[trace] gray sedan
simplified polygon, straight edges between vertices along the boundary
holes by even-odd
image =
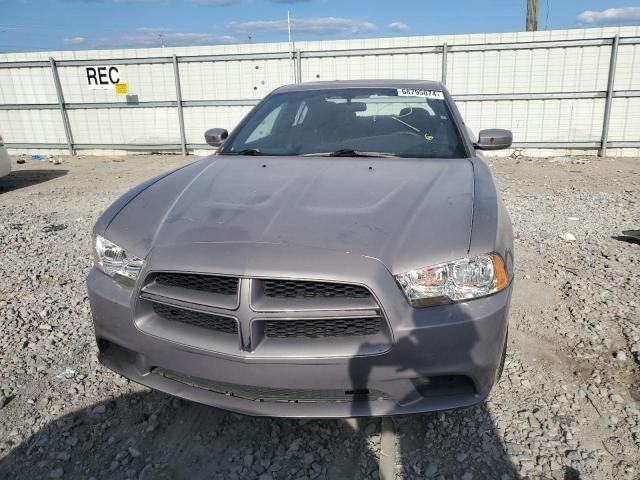
[[[489,170],[479,151],[510,147],[511,133],[505,130],[484,130],[474,140],[444,85],[435,82],[390,80],[311,83],[278,88],[257,105],[230,135],[225,129],[211,129],[204,134],[209,144],[219,147],[215,154],[145,182],[118,199],[95,224],[94,267],[87,276],[100,361],[110,369],[137,382],[180,397],[247,414],[298,417],[338,417],[413,413],[467,406],[483,401],[500,375],[505,356],[508,312],[513,278],[512,227]]]

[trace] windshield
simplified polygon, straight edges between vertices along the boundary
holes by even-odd
[[[220,154],[301,155],[334,153],[344,155],[350,152],[371,155],[428,158],[458,158],[467,156],[462,141],[442,92],[422,89],[382,88],[347,88],[288,92],[273,95],[253,111],[249,119],[221,149]]]

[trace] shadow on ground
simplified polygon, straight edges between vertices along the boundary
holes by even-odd
[[[357,421],[277,419],[237,415],[206,406],[176,399],[155,391],[146,391],[119,397],[56,419],[14,448],[0,463],[0,478],[121,479],[251,479],[256,478],[329,479],[378,478],[379,420],[362,418]],[[504,450],[502,442],[485,407],[481,405],[456,411],[394,418],[399,437],[398,477],[403,478],[462,478],[465,473],[472,473],[474,478],[518,478]]]
[[[34,170],[19,170],[13,172],[7,176],[0,178],[0,193],[4,193],[15,190],[31,186],[61,177],[67,174],[69,170],[57,169],[36,169]]]
[[[207,406],[180,400],[155,391],[128,394],[78,411],[55,420],[14,448],[12,452],[0,462],[0,478],[46,478],[53,477],[69,479],[83,478],[112,479],[130,478],[143,479],[252,479],[268,473],[273,478],[310,478],[309,472],[317,472],[316,478],[361,478],[359,459],[370,465],[373,471],[375,463],[363,433],[354,433],[343,420],[300,420],[251,417],[234,414]]]
[[[618,241],[634,244],[639,244],[640,246],[640,236],[639,236],[620,235],[622,236],[612,236],[611,238]]]

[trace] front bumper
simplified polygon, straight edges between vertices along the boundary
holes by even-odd
[[[282,356],[240,351],[233,355],[214,351],[149,334],[139,329],[134,319],[136,292],[120,285],[94,268],[87,279],[100,360],[108,368],[138,383],[186,399],[245,414],[290,417],[340,417],[393,415],[433,411],[473,405],[484,400],[494,384],[505,344],[511,287],[493,296],[457,304],[418,309],[409,306],[395,283],[373,286],[374,292],[385,291],[380,296],[392,333],[390,346],[378,350],[365,342],[353,354],[321,355],[322,349],[315,349],[307,355]],[[296,392],[296,401],[286,401],[287,392]],[[334,399],[336,392],[343,392],[350,400]],[[242,392],[229,394],[228,389]]]

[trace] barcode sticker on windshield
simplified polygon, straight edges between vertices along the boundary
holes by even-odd
[[[425,89],[412,89],[404,88],[402,89],[398,89],[398,96],[422,97],[441,100],[444,100],[444,95],[442,91],[431,90]]]

